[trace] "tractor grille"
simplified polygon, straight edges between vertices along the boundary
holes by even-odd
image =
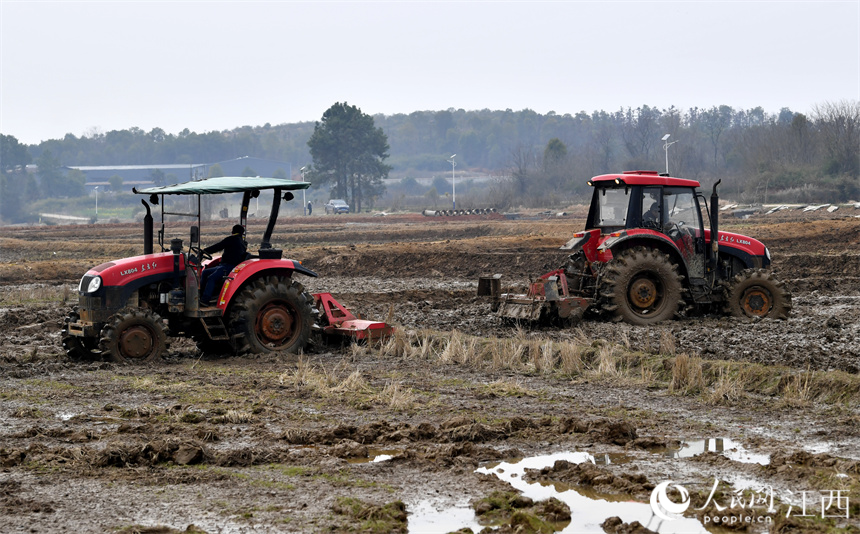
[[[102,297],[81,295],[79,298],[79,313],[81,321],[87,323],[103,323],[116,310],[111,310],[106,308],[104,303]]]
[[[89,283],[97,276],[95,275],[84,275],[81,280],[80,284],[79,285],[79,292],[82,292],[86,290],[89,285]]]

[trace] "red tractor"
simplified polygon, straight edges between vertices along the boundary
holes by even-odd
[[[493,309],[508,319],[567,323],[580,319],[585,312],[594,312],[638,325],[649,325],[671,318],[680,311],[721,312],[753,318],[787,318],[792,308],[791,296],[769,271],[771,257],[766,245],[750,237],[718,230],[718,181],[714,186],[710,201],[710,229],[704,227],[703,212],[709,212],[697,181],[672,177],[651,171],[631,171],[594,177],[588,183],[594,190],[584,232],[577,233],[562,249],[572,251],[566,266],[543,276],[532,284],[527,295],[501,294],[499,275],[480,279],[478,295],[494,297]]]
[[[147,212],[144,221],[144,255],[102,263],[89,270],[79,282],[79,305],[66,319],[62,334],[63,347],[72,359],[103,357],[125,363],[142,363],[158,359],[166,352],[169,336],[191,336],[205,353],[263,353],[273,351],[298,352],[306,347],[313,332],[356,339],[378,338],[391,332],[391,328],[383,323],[359,320],[328,293],[309,294],[293,275],[318,276],[298,261],[282,258],[282,250],[273,248],[270,241],[282,199],[293,200],[293,190],[306,189],[310,183],[271,178],[219,177],[168,186],[143,189],[134,193],[149,195],[150,204],[161,205],[161,228],[158,233],[159,252],[153,252],[153,220],[148,202],[141,200]],[[258,253],[247,255],[225,278],[215,301],[209,306],[200,303],[200,280],[204,270],[214,268],[222,258],[211,259],[200,244],[201,194],[243,193],[239,224],[246,228],[249,202],[264,190],[274,190],[272,208]],[[170,239],[169,250],[165,248],[165,216],[197,218],[197,224],[190,227],[189,252],[184,251],[181,238]],[[165,195],[190,195],[192,202],[185,204],[185,212],[165,210]]]

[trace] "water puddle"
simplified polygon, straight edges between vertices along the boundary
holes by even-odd
[[[101,425],[113,423],[121,423],[125,421],[121,418],[113,416],[95,415],[84,413],[59,412],[55,414],[55,418],[61,421],[66,422],[73,420],[79,422],[91,422],[95,425]]]
[[[711,438],[698,440],[682,442],[680,449],[666,449],[662,451],[665,456],[678,459],[689,458],[708,452],[712,452],[719,453],[728,458],[734,461],[742,463],[756,463],[762,465],[768,465],[770,462],[770,455],[761,453],[755,453],[748,450],[740,443],[728,438]]]
[[[557,482],[529,482],[523,479],[527,469],[540,469],[553,466],[556,461],[563,460],[576,464],[588,462],[598,465],[620,465],[636,461],[635,455],[623,453],[603,453],[595,455],[585,452],[562,452],[502,462],[491,463],[477,469],[477,473],[494,475],[537,503],[553,497],[566,504],[571,510],[571,521],[558,532],[564,533],[603,532],[600,525],[609,517],[617,516],[627,523],[638,521],[645,527],[661,534],[704,533],[721,529],[707,529],[696,517],[666,521],[657,516],[649,503],[632,501],[629,496],[600,494],[588,488]],[[477,532],[483,528],[478,522],[474,511],[468,503],[438,508],[431,501],[422,501],[416,504],[409,504],[409,533],[448,532],[467,527]],[[766,465],[771,461],[769,455],[749,451],[739,443],[727,438],[710,438],[683,442],[679,448],[659,449],[651,451],[673,459],[689,458],[708,452],[720,453],[736,462]],[[737,489],[757,488],[761,486],[757,481],[735,477],[724,480]],[[371,451],[368,459],[358,459],[356,463],[374,461],[396,451]]]
[[[833,443],[814,442],[816,443],[811,443],[803,445],[803,449],[813,454],[830,453],[833,451],[834,447]]]
[[[402,451],[391,449],[368,449],[368,457],[347,458],[347,462],[351,464],[377,463],[386,461],[392,459],[395,455],[400,453]]]
[[[534,501],[542,501],[553,497],[569,506],[571,513],[571,522],[559,532],[563,533],[604,532],[600,526],[608,517],[617,516],[627,523],[638,521],[644,526],[661,534],[700,533],[704,534],[708,532],[699,520],[692,518],[683,518],[671,521],[662,520],[654,514],[650,504],[631,501],[625,496],[602,495],[558,482],[550,484],[537,482],[528,482],[523,479],[526,469],[539,469],[553,466],[556,461],[563,460],[573,463],[597,462],[592,455],[582,452],[565,452],[548,455],[537,456],[515,461],[489,464],[476,470],[479,473],[494,475]]]
[[[435,504],[431,501],[424,500],[407,506],[409,511],[408,522],[408,532],[412,534],[422,534],[452,532],[465,528],[469,528],[476,533],[481,531],[484,527],[478,523],[474,511],[468,502],[460,503],[454,506],[450,506],[443,504]]]
[[[622,453],[603,453],[594,455],[590,460],[597,465],[621,465],[629,463],[635,460],[634,456]]]

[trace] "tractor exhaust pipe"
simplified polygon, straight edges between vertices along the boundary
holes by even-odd
[[[712,194],[710,200],[711,222],[711,232],[712,256],[710,261],[712,270],[715,270],[717,266],[719,241],[719,198],[717,192],[717,187],[721,182],[720,178],[713,186]]]
[[[151,214],[150,207],[145,200],[141,200],[146,210],[146,214],[144,218],[144,254],[153,254],[153,218]]]

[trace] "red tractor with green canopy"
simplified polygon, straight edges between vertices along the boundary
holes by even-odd
[[[105,262],[87,271],[80,281],[78,306],[66,318],[62,334],[63,347],[72,359],[106,358],[122,363],[141,363],[159,359],[166,353],[169,336],[187,336],[193,338],[204,352],[245,354],[277,351],[298,352],[306,348],[314,331],[326,336],[343,336],[358,340],[378,338],[391,333],[391,327],[383,323],[358,319],[328,293],[309,294],[293,275],[316,277],[316,273],[296,260],[284,258],[282,250],[273,247],[271,240],[282,199],[288,201],[294,198],[292,191],[308,189],[308,182],[256,177],[217,177],[167,186],[133,190],[136,194],[148,195],[150,201],[140,200],[145,207],[143,255]],[[269,189],[273,192],[271,211],[257,253],[250,253],[227,274],[213,303],[205,306],[200,300],[200,280],[205,270],[217,266],[221,258],[212,259],[201,244],[201,196],[234,193],[242,193],[238,225],[246,228],[250,201]],[[182,239],[174,238],[165,243],[165,218],[196,218],[196,224],[190,227],[188,250],[184,249]],[[155,250],[153,221],[150,204],[161,205],[161,225]],[[191,202],[171,202],[171,208],[165,210],[165,196],[188,195]]]

